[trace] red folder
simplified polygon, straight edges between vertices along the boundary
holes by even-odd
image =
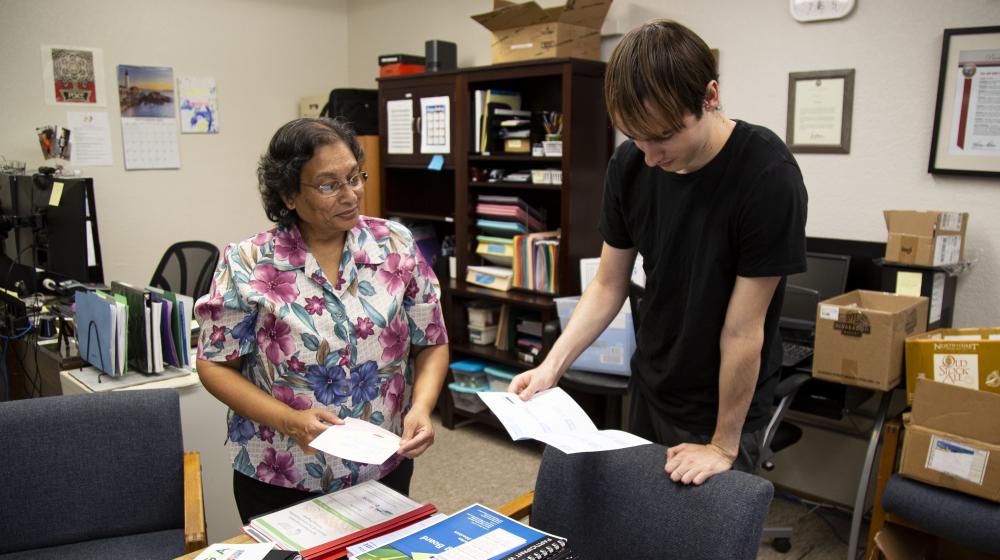
[[[432,515],[437,512],[437,508],[432,504],[425,504],[420,507],[375,525],[321,545],[299,551],[300,555],[306,560],[333,560],[347,557],[347,547],[367,541],[379,536],[398,530]],[[247,533],[252,538],[253,534]]]

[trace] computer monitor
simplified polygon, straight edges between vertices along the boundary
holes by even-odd
[[[39,279],[48,276],[58,279],[72,279],[84,283],[103,283],[103,272],[92,181],[88,178],[64,178],[43,174],[31,175],[0,175],[0,242],[3,246],[0,261],[0,287],[12,290],[30,292],[37,291]]]
[[[850,264],[850,256],[842,255],[808,252],[807,257],[807,271],[787,277],[779,326],[787,329],[814,330],[817,305],[819,302],[844,293]]]

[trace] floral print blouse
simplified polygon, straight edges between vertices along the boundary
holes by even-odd
[[[363,216],[348,234],[337,278],[328,278],[304,242],[297,227],[279,227],[227,247],[215,272],[210,292],[196,303],[195,313],[201,327],[197,356],[202,360],[227,361],[243,357],[242,374],[266,393],[298,410],[323,406],[341,417],[361,418],[401,435],[403,416],[410,404],[414,376],[409,364],[410,346],[446,344],[447,340],[434,274],[420,255],[409,231],[398,223]],[[328,492],[387,475],[404,459],[396,454],[382,466],[355,463],[322,453],[306,454],[288,436],[229,411],[227,445],[236,471],[269,484],[317,492]]]

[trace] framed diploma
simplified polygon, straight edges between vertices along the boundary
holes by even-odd
[[[833,70],[789,73],[788,108],[786,135],[786,142],[792,152],[805,153],[850,153],[850,143],[855,69]]]
[[[929,164],[929,173],[954,174],[1000,177],[1000,27],[980,27],[944,30],[942,51]]]

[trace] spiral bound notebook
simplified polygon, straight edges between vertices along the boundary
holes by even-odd
[[[568,550],[565,539],[545,533],[501,514],[480,504],[474,504],[450,516],[435,524],[412,533],[385,545],[357,556],[357,560],[411,560],[423,559],[432,557],[436,560],[455,560],[469,558],[478,558],[492,560],[505,560],[547,558],[562,559],[563,550]]]

